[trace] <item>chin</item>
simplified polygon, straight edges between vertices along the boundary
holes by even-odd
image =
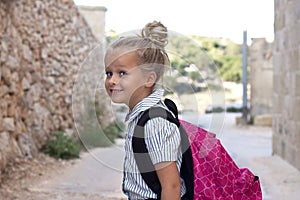
[[[121,104],[125,104],[123,100],[111,97],[112,102],[114,103]]]

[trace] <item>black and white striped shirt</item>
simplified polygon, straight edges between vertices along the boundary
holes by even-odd
[[[157,196],[147,185],[140,174],[135,161],[132,150],[132,136],[136,125],[143,112],[153,106],[160,106],[168,109],[161,101],[164,91],[165,90],[159,89],[138,103],[126,116],[126,121],[128,125],[125,143],[124,177],[123,182],[123,190],[130,200],[153,198]],[[182,156],[180,148],[180,135],[179,130],[176,125],[162,118],[155,118],[148,121],[145,126],[145,140],[151,159],[154,164],[166,161],[176,161],[178,171],[180,171]],[[182,197],[186,190],[183,180],[181,180],[182,190],[181,188]]]

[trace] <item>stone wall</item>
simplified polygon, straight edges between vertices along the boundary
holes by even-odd
[[[72,116],[72,89],[79,67],[90,51],[97,44],[97,40],[89,27],[72,0],[0,0],[0,117],[0,179],[2,169],[6,166],[7,162],[15,157],[20,156],[34,157],[53,131],[61,130],[74,135],[74,120]]]
[[[300,36],[300,0],[275,0],[275,24],[274,59],[274,82],[273,80],[274,89],[273,108],[274,112],[273,119],[274,117],[273,130],[273,152],[279,155],[300,170]]]
[[[258,119],[262,118],[267,119],[265,118],[271,119],[272,110],[273,90],[273,44],[267,42],[265,38],[254,38],[250,47],[250,81],[251,86],[250,111],[251,118],[254,123],[264,124],[267,125],[272,126],[272,120],[266,120],[258,122],[257,118]]]

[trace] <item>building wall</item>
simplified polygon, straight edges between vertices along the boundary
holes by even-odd
[[[273,59],[274,69],[273,84],[274,88],[273,107],[274,112],[273,119],[273,152],[286,160],[300,170],[300,91],[300,11],[300,0],[275,0],[275,22],[274,27],[275,31],[274,50],[274,61]]]
[[[263,115],[272,115],[273,89],[273,44],[268,42],[267,42],[265,38],[254,38],[250,47],[250,81],[251,86],[250,111],[251,118],[253,119],[258,116]]]
[[[0,181],[2,171],[9,161],[17,157],[34,157],[45,142],[54,131],[63,131],[69,134],[75,134],[74,119],[75,115],[72,108],[77,107],[72,96],[74,82],[80,75],[78,71],[89,53],[95,46],[97,40],[74,4],[72,0],[42,0],[36,1],[20,0],[0,1],[0,117]],[[101,67],[101,65],[90,62],[90,67]],[[103,112],[106,119],[110,117],[103,107]],[[90,80],[98,74],[93,74],[86,78]]]
[[[78,6],[79,10],[82,15],[86,20],[92,30],[92,31],[96,38],[99,42],[103,42],[105,38],[105,14],[107,10],[105,7],[97,6],[94,7],[90,6]]]

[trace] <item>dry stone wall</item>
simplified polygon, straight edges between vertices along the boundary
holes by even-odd
[[[74,135],[74,124],[72,114],[72,89],[79,67],[89,53],[95,46],[97,40],[83,18],[72,0],[0,0],[0,117],[0,179],[1,177],[1,171],[6,165],[9,160],[17,156],[35,156],[38,151],[53,131],[61,130]]]
[[[273,108],[274,112],[273,119],[273,152],[286,160],[300,170],[300,36],[300,0],[275,0],[275,22],[274,59],[273,61],[274,65],[274,77],[273,85],[274,89]]]

